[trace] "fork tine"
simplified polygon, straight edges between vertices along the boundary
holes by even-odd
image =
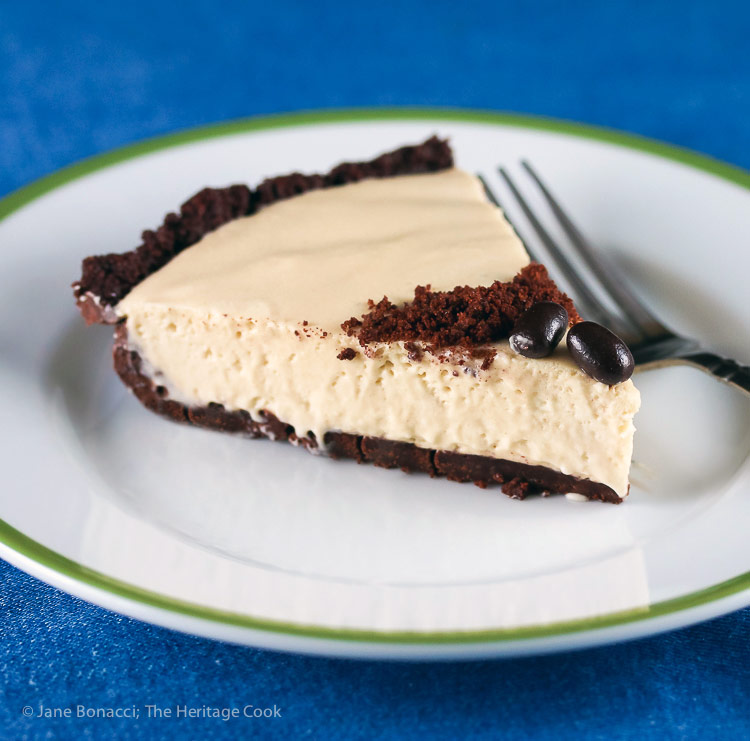
[[[538,186],[561,226],[582,258],[624,314],[640,332],[649,338],[670,333],[630,290],[620,277],[617,270],[606,256],[593,248],[556,200],[528,161],[522,160],[521,164]]]
[[[491,189],[485,178],[481,174],[477,173],[477,177],[480,181],[487,197],[495,206],[501,209],[505,218],[519,237],[520,239],[520,233],[511,219],[506,210],[502,205],[496,195]],[[526,251],[532,261],[538,262],[538,259],[522,238],[522,241]]]
[[[498,168],[501,175],[519,204],[525,215],[541,240],[552,255],[561,270],[570,283],[577,295],[577,302],[587,317],[607,326],[619,334],[632,335],[622,324],[621,320],[606,308],[592,292],[583,280],[555,241],[538,220],[511,178],[504,168]]]

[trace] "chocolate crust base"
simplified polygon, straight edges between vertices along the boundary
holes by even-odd
[[[334,458],[349,458],[361,463],[370,463],[385,468],[399,468],[406,472],[420,472],[433,476],[444,476],[451,481],[472,482],[483,489],[496,483],[508,497],[523,500],[530,494],[577,493],[592,499],[614,503],[623,501],[612,489],[604,484],[563,474],[542,466],[530,465],[489,457],[423,449],[412,444],[339,432],[329,432],[325,435],[323,451],[313,435],[300,436],[292,426],[280,420],[269,411],[263,409],[260,420],[255,420],[244,410],[228,411],[222,405],[213,403],[200,407],[189,407],[168,398],[167,390],[145,375],[140,355],[129,347],[125,322],[116,326],[113,352],[115,369],[123,382],[149,410],[172,420],[214,430],[244,435],[250,438],[268,438],[273,440],[286,441],[314,452],[322,452]]]
[[[255,213],[262,207],[312,190],[335,187],[371,178],[382,178],[440,171],[453,166],[453,154],[447,142],[434,136],[419,145],[402,147],[365,162],[342,163],[326,174],[305,175],[298,173],[266,179],[254,190],[245,185],[235,185],[220,189],[205,188],[183,204],[179,213],[168,213],[159,229],[143,231],[141,245],[131,251],[86,257],[83,261],[81,278],[72,285],[77,304],[86,323],[115,324],[119,319],[112,308],[139,283],[162,267],[180,252],[198,242],[203,236],[232,220]]]

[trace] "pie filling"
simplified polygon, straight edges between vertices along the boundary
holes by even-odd
[[[611,387],[585,376],[561,346],[551,357],[531,360],[513,353],[503,338],[475,346],[438,347],[410,340],[360,342],[356,334],[341,327],[349,318],[363,316],[385,295],[394,306],[413,300],[416,285],[447,293],[457,286],[490,286],[496,281],[510,281],[530,263],[527,253],[499,209],[487,202],[478,179],[457,169],[371,180],[303,193],[222,225],[136,285],[115,307],[116,316],[126,320],[128,348],[140,357],[142,374],[166,390],[167,397],[191,409],[220,403],[228,412],[243,410],[260,423],[268,410],[323,451],[332,431],[435,450],[539,466],[608,486],[621,498],[626,495],[634,429],[632,421],[640,398],[631,380]]]

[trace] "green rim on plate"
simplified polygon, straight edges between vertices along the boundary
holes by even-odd
[[[638,609],[570,621],[516,628],[453,632],[396,632],[327,628],[265,620],[241,614],[226,612],[171,598],[116,580],[73,561],[33,540],[0,518],[0,543],[24,557],[58,574],[115,596],[182,615],[222,624],[278,633],[333,640],[410,644],[463,644],[551,637],[617,626],[664,616],[711,603],[750,588],[750,571],[705,589]],[[137,143],[81,161],[35,181],[0,200],[0,220],[48,192],[96,171],[141,156],[180,145],[229,135],[287,127],[319,124],[380,121],[438,120],[513,127],[546,131],[600,141],[651,154],[706,172],[750,190],[750,172],[691,151],[632,134],[565,121],[514,114],[459,109],[405,108],[366,109],[311,111],[237,120],[179,132]]]

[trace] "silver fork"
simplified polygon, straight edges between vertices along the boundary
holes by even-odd
[[[563,209],[528,161],[522,161],[521,165],[539,188],[559,224],[582,260],[622,314],[618,316],[607,308],[584,280],[556,241],[544,227],[506,170],[500,166],[498,170],[534,230],[557,264],[576,294],[577,304],[585,318],[595,321],[608,327],[622,338],[630,348],[637,366],[643,368],[679,364],[693,365],[750,395],[750,367],[743,366],[732,360],[721,357],[703,348],[694,340],[678,335],[662,323],[636,296],[627,285],[617,268],[605,254],[593,248]],[[480,179],[490,200],[500,207],[499,201],[488,185],[486,179],[480,175]],[[534,253],[527,247],[530,257],[535,260]]]

